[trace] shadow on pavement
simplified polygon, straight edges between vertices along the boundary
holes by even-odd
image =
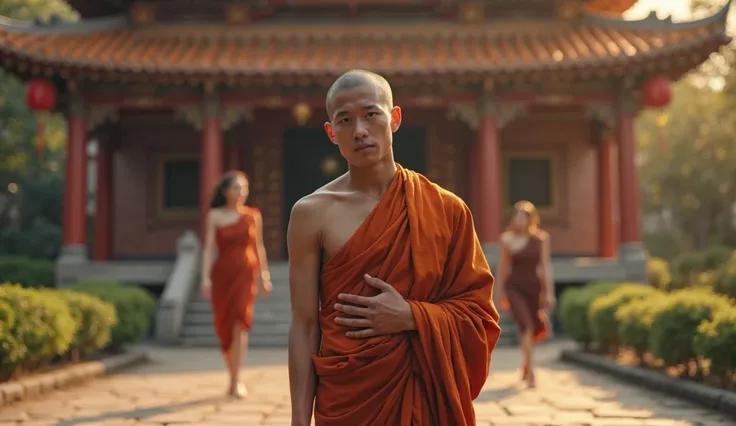
[[[214,397],[177,404],[171,404],[127,411],[106,412],[106,413],[94,416],[82,417],[69,419],[57,422],[55,426],[73,426],[86,424],[94,422],[102,422],[112,420],[121,420],[134,418],[140,420],[159,415],[175,413],[175,412],[203,406],[225,400],[227,397]]]

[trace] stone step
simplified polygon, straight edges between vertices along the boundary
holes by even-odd
[[[288,336],[274,336],[264,335],[260,336],[254,335],[249,336],[249,347],[286,347],[288,344]],[[188,337],[182,339],[182,345],[189,347],[201,347],[214,348],[219,347],[219,342],[215,335],[209,336]]]
[[[255,309],[255,315],[260,315],[262,314],[271,317],[278,318],[286,315],[291,316],[291,309],[290,305],[274,305],[256,304]],[[185,314],[186,316],[203,314],[210,315],[212,314],[212,310],[211,306],[202,304],[189,304],[186,309]]]
[[[256,310],[253,317],[254,324],[271,323],[291,323],[291,313],[278,314],[268,311],[260,311]],[[184,326],[200,324],[213,324],[213,316],[211,312],[207,313],[198,312],[196,313],[190,313],[184,316]]]
[[[288,335],[290,327],[290,323],[264,323],[260,324],[254,324],[254,325],[249,334],[254,335]],[[182,328],[182,337],[192,337],[213,335],[215,331],[211,324],[199,324],[195,325],[188,325]]]

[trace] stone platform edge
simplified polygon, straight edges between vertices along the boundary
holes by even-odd
[[[670,377],[658,372],[636,367],[621,365],[601,355],[588,353],[581,350],[563,350],[560,357],[561,361],[611,375],[612,376],[643,387],[685,400],[708,408],[716,410],[736,418],[736,393],[681,379]]]
[[[15,381],[0,383],[0,407],[32,397],[40,395],[51,391],[65,388],[71,385],[79,384],[104,375],[111,374],[149,360],[147,352],[140,350],[131,350],[125,353],[108,357],[100,360],[86,362],[61,368],[57,370],[32,376]]]

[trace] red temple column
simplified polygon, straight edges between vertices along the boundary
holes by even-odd
[[[617,120],[617,126],[619,181],[620,229],[621,244],[634,243],[640,243],[640,222],[638,177],[635,160],[636,152],[636,145],[634,124],[635,114],[635,106],[630,98],[622,101]]]
[[[80,96],[75,96],[69,101],[68,118],[68,130],[67,153],[65,172],[64,201],[63,206],[63,238],[62,257],[67,258],[72,257],[80,261],[86,260],[87,253],[86,246],[86,179],[87,163],[86,158],[87,134],[85,112],[83,101]]]
[[[470,174],[469,179],[470,185],[469,206],[475,218],[480,218],[479,205],[479,191],[478,178],[479,174],[477,157],[478,147],[478,143],[474,143],[469,151],[469,162],[470,166],[469,171]],[[478,232],[478,224],[476,220],[476,232]]]
[[[221,122],[219,114],[219,101],[215,96],[210,96],[205,99],[201,146],[200,173],[200,237],[204,239],[206,227],[205,220],[208,212],[210,208],[209,205],[214,190],[223,173],[223,142]]]
[[[477,197],[475,203],[478,210],[478,232],[481,243],[485,246],[490,244],[495,246],[499,242],[501,230],[501,197],[500,144],[498,134],[497,120],[494,106],[491,100],[486,100],[482,103],[476,151],[476,178],[477,193],[473,195]]]
[[[613,168],[612,164],[613,158],[613,143],[608,135],[599,142],[598,153],[599,186],[598,190],[599,198],[599,257],[604,258],[614,258],[617,254],[617,234],[615,222]]]
[[[112,158],[112,152],[111,141],[99,141],[96,162],[96,186],[95,209],[94,234],[94,261],[108,261],[112,259]]]

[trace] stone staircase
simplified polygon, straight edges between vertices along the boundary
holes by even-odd
[[[286,347],[288,342],[288,335],[291,319],[288,277],[288,266],[284,261],[271,264],[272,279],[274,288],[270,296],[265,299],[259,296],[256,302],[254,317],[254,325],[250,333],[249,347]],[[209,302],[201,298],[198,288],[188,302],[181,333],[181,341],[184,346],[201,347],[218,347],[218,342],[213,325],[212,312]],[[499,342],[499,346],[512,346],[517,344],[516,331],[515,326],[508,312],[501,311],[501,324],[503,332]]]
[[[250,332],[249,347],[286,347],[288,342],[288,335],[291,319],[288,277],[288,265],[277,263],[271,265],[272,280],[274,288],[268,298],[263,298],[259,295],[256,301],[254,316],[254,325]],[[201,298],[198,288],[190,299],[185,312],[181,335],[181,341],[184,346],[201,347],[217,347],[219,344],[214,330],[212,312],[209,302]]]

